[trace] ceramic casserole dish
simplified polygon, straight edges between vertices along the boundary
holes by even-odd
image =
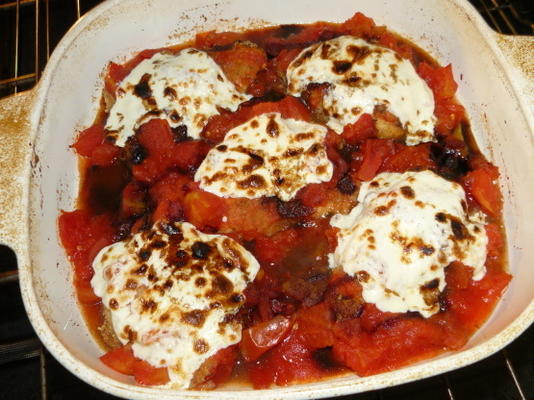
[[[66,368],[91,385],[117,396],[133,399],[275,399],[307,399],[349,394],[417,380],[467,365],[490,355],[508,344],[534,321],[534,275],[531,261],[534,257],[534,186],[528,183],[534,169],[534,68],[534,37],[504,37],[491,31],[469,3],[459,0],[380,0],[372,2],[360,0],[332,0],[327,3],[311,1],[205,0],[109,0],[92,10],[71,29],[56,48],[36,89],[0,101],[0,183],[0,242],[10,246],[17,254],[22,295],[30,320],[44,345]],[[425,49],[442,64],[452,63],[459,83],[458,99],[467,109],[475,137],[482,151],[501,171],[501,187],[505,198],[504,217],[507,231],[509,266],[513,278],[506,293],[490,318],[462,350],[395,371],[363,378],[350,374],[325,381],[251,392],[251,387],[227,385],[211,392],[186,391],[176,392],[135,385],[130,377],[118,374],[101,363],[98,358],[103,352],[89,334],[75,299],[70,265],[58,240],[56,220],[61,209],[71,209],[77,195],[78,179],[76,155],[69,147],[75,132],[90,125],[99,105],[103,70],[110,60],[123,61],[137,51],[186,41],[199,32],[215,29],[221,31],[281,24],[343,20],[360,11]]]

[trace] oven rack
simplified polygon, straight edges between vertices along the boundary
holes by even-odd
[[[16,257],[9,248],[0,245],[0,389],[0,399],[77,399],[116,399],[85,384],[65,370],[43,347],[33,331],[26,316],[19,293]],[[53,49],[67,30],[86,12],[103,0],[0,0],[0,98],[31,88],[36,84]],[[468,367],[421,381],[390,388],[337,398],[343,400],[421,399],[466,400],[534,400],[534,325],[509,346],[495,355]],[[506,34],[534,34],[534,3],[530,0],[470,0],[492,28],[498,32]]]

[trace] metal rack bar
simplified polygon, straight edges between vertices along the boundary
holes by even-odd
[[[18,5],[23,6],[35,3],[37,1],[35,0],[18,0],[20,1],[15,1],[7,3],[1,4],[0,5],[0,11],[14,8],[20,6]]]
[[[445,384],[447,391],[447,393],[449,400],[455,400],[455,399],[450,381],[450,380],[447,374],[446,374],[442,376],[442,378]]]
[[[495,9],[499,14],[502,18],[509,29],[512,33],[513,34],[517,34],[517,30],[515,28],[504,11],[504,7],[500,7],[496,0],[491,0],[492,4],[494,5]],[[507,5],[506,8],[509,8],[509,5]]]
[[[512,363],[508,355],[506,348],[501,351],[501,353],[503,356],[507,369],[511,376],[516,388],[518,393],[519,393],[521,400],[527,400],[522,388],[517,377],[517,375],[514,368]]]
[[[20,25],[20,0],[16,0],[16,26],[15,31],[16,29],[15,38],[15,47],[14,68],[14,78],[16,79],[18,76],[18,69],[19,47]],[[18,90],[18,86],[16,80],[15,82],[14,89],[14,93],[17,93]]]
[[[40,76],[39,53],[39,0],[35,1],[35,50],[34,54],[35,60],[35,64],[34,72],[36,80],[38,80]]]

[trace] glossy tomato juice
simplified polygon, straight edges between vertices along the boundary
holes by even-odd
[[[134,376],[137,382],[151,386],[168,382],[167,368],[157,368],[134,357],[130,344],[121,344],[112,329],[109,313],[91,287],[92,261],[102,248],[151,227],[157,221],[187,221],[203,232],[228,235],[249,250],[260,263],[260,271],[244,293],[246,300],[237,315],[243,326],[241,343],[221,350],[205,362],[193,379],[192,388],[210,389],[230,380],[244,379],[257,388],[316,380],[352,370],[361,377],[388,371],[462,347],[488,317],[511,279],[505,264],[505,241],[502,222],[502,198],[497,182],[500,173],[476,148],[464,109],[455,99],[456,86],[451,65],[440,66],[419,48],[359,13],[341,24],[319,22],[309,25],[287,25],[243,32],[201,32],[192,42],[165,49],[173,53],[190,46],[208,52],[238,90],[253,97],[233,112],[221,108],[220,114],[210,117],[198,140],[191,139],[181,127],[173,128],[163,119],[153,119],[141,126],[123,149],[106,140],[104,125],[117,86],[136,65],[163,49],[144,50],[124,64],[109,63],[100,111],[93,125],[78,134],[72,146],[79,157],[81,182],[76,210],[62,213],[59,219],[59,236],[73,266],[77,298],[92,335],[107,352],[101,360],[119,372]],[[261,114],[275,111],[285,117],[324,125],[326,119],[322,105],[325,85],[312,85],[298,98],[289,95],[285,75],[288,66],[307,46],[343,35],[352,35],[391,49],[410,62],[434,93],[437,142],[405,146],[398,118],[384,107],[376,106],[372,114],[364,114],[357,122],[345,126],[341,135],[329,130],[326,137],[327,156],[333,165],[333,178],[328,182],[308,184],[289,202],[271,196],[256,199],[220,197],[201,189],[193,176],[208,152],[222,141],[229,130]],[[439,312],[426,319],[416,312],[399,313],[383,312],[374,304],[364,302],[359,276],[348,276],[341,268],[331,269],[327,257],[337,246],[337,230],[328,223],[334,214],[346,214],[354,207],[360,186],[380,173],[430,170],[445,178],[459,183],[465,190],[469,212],[482,212],[486,219],[487,248],[486,275],[478,281],[472,279],[472,269],[456,261],[446,267],[446,288],[439,296]]]

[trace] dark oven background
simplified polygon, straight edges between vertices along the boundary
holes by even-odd
[[[19,292],[15,257],[9,248],[0,245],[0,399],[12,400],[25,399],[59,400],[66,399],[115,399],[87,385],[65,370],[40,344],[26,316]],[[52,50],[73,23],[102,0],[0,0],[0,98],[31,88],[38,80]],[[344,400],[442,399],[459,400],[534,400],[534,325],[505,349],[487,359],[465,368],[439,376],[397,387],[338,398]],[[534,34],[534,0],[470,0],[489,24],[498,32],[509,34]]]

